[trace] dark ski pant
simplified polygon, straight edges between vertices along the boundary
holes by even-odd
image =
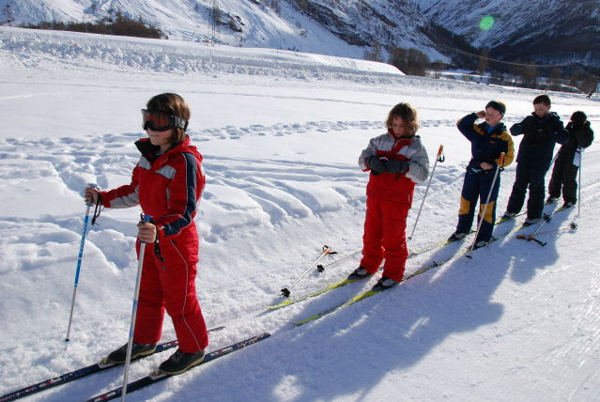
[[[523,207],[527,190],[529,187],[529,196],[527,204],[527,219],[538,219],[542,218],[544,204],[545,188],[545,175],[548,170],[537,167],[529,167],[519,163],[518,162],[516,172],[516,177],[508,203],[506,212],[519,213]]]
[[[549,196],[555,198],[560,198],[561,194],[561,186],[562,188],[562,197],[565,203],[570,202],[574,204],[577,202],[577,183],[576,178],[578,170],[578,166],[573,165],[570,161],[564,162],[557,159],[553,169],[549,185]]]
[[[383,275],[397,282],[401,281],[403,277],[408,253],[406,238],[406,221],[410,205],[376,200],[367,197],[367,207],[364,227],[363,244],[363,257],[360,264],[369,272],[376,273],[381,263],[385,259]]]
[[[495,173],[495,169],[485,171],[475,172],[468,167],[464,180],[461,196],[458,224],[456,230],[457,233],[464,233],[468,234],[471,230],[474,218],[474,212],[479,198],[480,209],[478,217],[478,225],[480,220],[483,219],[480,230],[476,242],[481,240],[488,241],[491,239],[493,228],[495,223],[496,203],[499,191],[500,183],[500,177],[499,173],[493,188],[491,188]],[[491,189],[491,193],[487,209],[485,205]],[[485,208],[485,216],[481,216]]]

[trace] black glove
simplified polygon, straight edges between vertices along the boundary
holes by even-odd
[[[386,171],[385,165],[385,161],[380,159],[376,156],[373,156],[369,158],[367,162],[370,169],[376,174],[382,173]]]
[[[392,160],[387,161],[385,171],[391,173],[405,173],[408,169],[408,162],[403,160],[396,160],[392,159]]]

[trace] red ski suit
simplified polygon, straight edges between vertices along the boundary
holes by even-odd
[[[133,171],[131,183],[100,194],[104,206],[108,208],[124,208],[140,205],[145,214],[152,216],[157,229],[158,237],[157,242],[146,246],[133,341],[143,344],[153,344],[160,341],[165,307],[172,319],[181,351],[188,353],[194,353],[206,348],[208,344],[208,334],[195,290],[196,266],[198,261],[199,239],[194,221],[197,207],[205,182],[202,166],[202,157],[186,136],[185,141],[161,155],[156,155],[157,148],[146,138],[135,142],[142,155]],[[135,245],[139,255],[139,242]]]
[[[363,151],[359,159],[359,165],[366,171],[370,170],[367,161],[374,156],[382,158],[403,160],[408,162],[409,166],[407,173],[391,173],[385,172],[377,174],[371,173],[367,187],[367,205],[363,238],[363,256],[360,265],[372,273],[376,273],[381,263],[385,259],[383,275],[398,282],[403,278],[408,251],[405,232],[407,216],[412,204],[413,194],[415,185],[427,178],[429,164],[427,154],[418,137],[414,136],[409,138],[396,138],[391,131],[371,140],[368,148]]]

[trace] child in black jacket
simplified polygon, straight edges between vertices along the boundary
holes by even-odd
[[[568,135],[559,116],[555,113],[550,111],[551,104],[550,99],[547,95],[539,95],[533,100],[534,112],[519,123],[514,124],[509,130],[513,136],[524,135],[518,148],[516,177],[506,210],[503,219],[510,219],[520,212],[524,204],[527,191],[529,188],[529,196],[527,204],[527,218],[524,225],[530,225],[540,221],[542,217],[545,189],[545,176],[551,164],[555,143],[565,144],[568,139]]]
[[[546,202],[548,204],[555,202],[560,196],[562,186],[562,195],[564,202],[563,207],[571,207],[577,203],[577,184],[576,177],[582,155],[583,149],[589,147],[593,141],[595,136],[585,113],[581,111],[577,111],[573,113],[566,129],[569,133],[569,138],[568,142],[561,146],[554,165],[549,186],[549,196]]]

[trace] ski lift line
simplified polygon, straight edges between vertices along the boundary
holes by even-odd
[[[478,58],[503,64],[515,66],[530,67],[538,67],[545,68],[558,67],[579,66],[584,65],[580,62],[574,63],[552,64],[547,64],[521,63],[505,61],[489,57],[476,54],[459,49],[439,44],[439,43],[431,41],[435,46],[445,49],[453,51],[466,55]]]

